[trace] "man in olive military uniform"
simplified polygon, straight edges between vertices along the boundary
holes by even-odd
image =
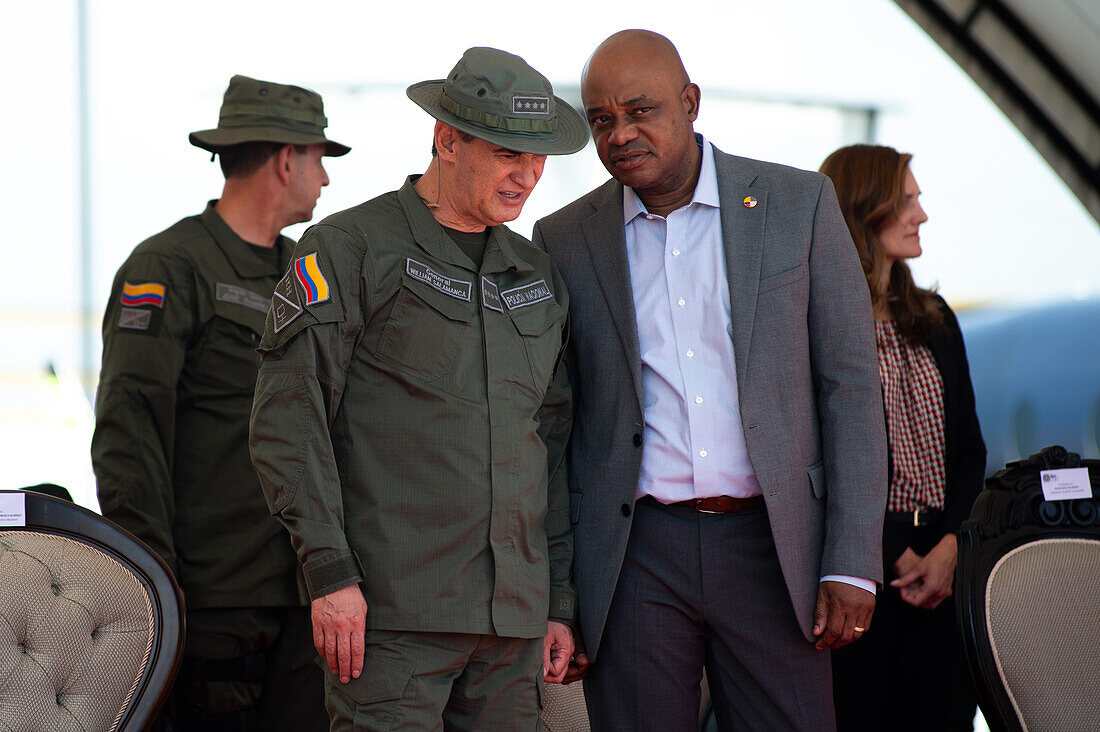
[[[327,730],[321,674],[314,663],[304,585],[287,533],[270,515],[248,456],[247,429],[259,359],[256,351],[274,287],[288,266],[294,243],[279,233],[285,226],[310,220],[322,187],[328,184],[321,156],[346,154],[350,148],[325,138],[322,97],[307,89],[234,76],[225,94],[217,129],[191,133],[190,143],[218,155],[226,182],[220,199],[139,245],[117,273],[103,323],[104,347],[91,452],[102,512],[149,544],[168,564],[183,588],[187,609],[187,638],[183,665],[160,725],[168,729]]]
[[[401,729],[536,730],[541,682],[561,680],[573,649],[574,592],[570,576],[572,550],[564,458],[571,420],[569,387],[559,363],[566,335],[567,293],[550,258],[502,225],[516,218],[542,173],[547,154],[571,154],[584,146],[588,132],[582,118],[523,59],[491,48],[468,49],[447,79],[412,85],[407,95],[436,119],[432,160],[425,174],[409,176],[402,188],[330,217],[310,229],[296,248],[290,273],[278,284],[260,351],[263,355],[251,425],[252,458],[272,509],[291,532],[312,598],[314,642],[326,663],[326,702],[336,730]]]

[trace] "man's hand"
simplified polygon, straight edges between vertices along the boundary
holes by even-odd
[[[572,631],[567,625],[551,620],[548,624],[548,631],[544,639],[543,667],[544,673],[544,680],[549,683],[561,683],[565,677],[574,653],[574,641]]]
[[[921,557],[909,548],[895,564],[894,569],[900,577],[890,582],[890,586],[898,589],[903,600],[913,606],[928,609],[933,609],[953,593],[952,587],[957,556],[957,541],[953,533],[944,536],[936,546],[925,556]]]
[[[814,614],[813,635],[818,638],[815,646],[818,650],[827,648],[834,649],[839,648],[859,638],[869,626],[875,605],[875,594],[849,584],[835,581],[825,581],[820,583],[817,603]]]
[[[321,657],[328,661],[329,666],[333,673],[339,676],[341,683],[348,683],[353,677],[358,678],[362,671],[364,661],[365,631],[365,622],[368,606],[358,584],[353,584],[312,601],[311,611],[313,627],[314,644]]]
[[[590,661],[580,640],[575,644],[574,654],[569,663],[566,673],[561,683],[565,685],[581,680],[585,677],[589,669]]]

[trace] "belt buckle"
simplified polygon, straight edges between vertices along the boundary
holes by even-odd
[[[918,509],[913,511],[913,527],[920,527],[920,516],[922,510]]]
[[[722,511],[718,511],[706,509],[702,507],[702,501],[705,499],[693,499],[695,504],[694,507],[696,511],[703,514],[714,515],[721,515],[724,513]]]

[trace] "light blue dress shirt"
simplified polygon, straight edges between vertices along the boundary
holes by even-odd
[[[649,213],[634,191],[625,186],[623,207],[626,245],[638,330],[644,396],[645,432],[638,496],[650,495],[664,503],[724,495],[742,498],[762,494],[749,459],[740,413],[732,334],[730,298],[722,238],[717,177],[711,145],[704,142],[701,172],[691,203],[663,217]]]
[[[645,434],[637,498],[649,495],[663,503],[724,495],[743,498],[762,494],[750,461],[741,421],[732,333],[731,306],[722,236],[718,184],[712,146],[697,134],[702,153],[700,174],[691,202],[663,217],[649,213],[633,189],[624,186],[623,207],[626,246],[638,331],[644,399]],[[821,580],[838,580],[875,592],[874,581],[830,574]]]

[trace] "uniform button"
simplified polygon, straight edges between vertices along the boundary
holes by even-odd
[[[633,446],[641,446],[642,442],[642,435],[638,433],[635,433],[632,438]]]
[[[696,396],[694,400],[696,404],[702,404],[704,399],[700,396]]]
[[[706,449],[701,449],[699,453],[700,457],[705,458],[708,454]]]
[[[621,508],[622,516],[626,517],[630,516],[632,510],[630,504],[622,504]]]

